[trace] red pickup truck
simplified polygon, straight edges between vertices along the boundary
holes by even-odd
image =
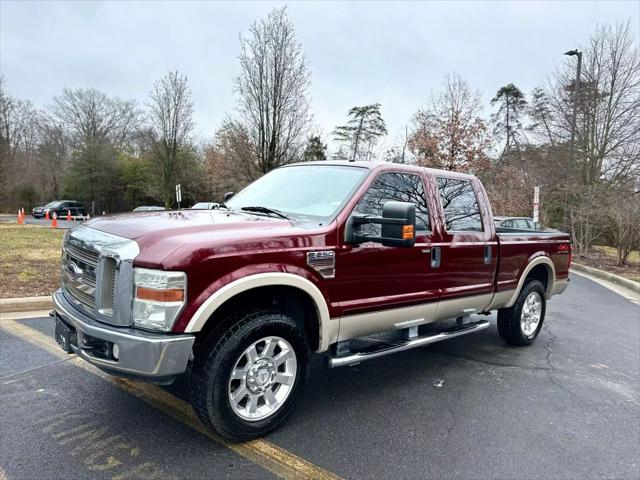
[[[571,252],[567,233],[513,230],[496,231],[489,202],[481,182],[473,176],[406,165],[327,161],[296,164],[274,170],[235,195],[229,194],[218,210],[134,213],[93,219],[66,233],[63,248],[62,288],[54,294],[56,337],[62,348],[113,374],[165,384],[187,372],[192,405],[203,422],[227,438],[246,441],[277,429],[292,411],[308,379],[311,353],[324,353],[331,367],[348,365],[488,328],[489,321],[470,316],[497,310],[498,333],[510,345],[528,345],[538,336],[544,320],[546,301],[567,287]]]

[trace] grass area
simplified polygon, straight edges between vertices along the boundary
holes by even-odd
[[[0,297],[5,298],[48,295],[52,294],[60,285],[61,248],[64,231],[43,227],[28,225],[6,224],[0,224]]]
[[[592,248],[587,256],[575,258],[576,262],[604,270],[611,273],[624,277],[640,283],[640,251],[632,251],[629,256],[627,265],[624,267],[618,267],[617,251],[614,247],[602,246],[597,246]]]

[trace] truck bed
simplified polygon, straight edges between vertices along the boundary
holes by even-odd
[[[552,260],[555,270],[555,280],[564,280],[568,277],[570,257],[569,252],[566,246],[571,242],[568,234],[554,230],[538,231],[503,228],[496,228],[499,252],[499,260],[496,278],[496,291],[498,292],[515,289],[523,270],[533,258],[543,255],[548,257]]]

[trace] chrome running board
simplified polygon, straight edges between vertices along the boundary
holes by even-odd
[[[422,336],[413,336],[409,334],[408,339],[397,343],[383,342],[371,349],[364,351],[343,354],[329,357],[329,367],[333,368],[353,365],[371,359],[427,345],[483,330],[489,327],[490,322],[486,320],[481,321],[466,323],[456,327],[434,334]],[[338,345],[338,352],[342,353],[345,349]]]

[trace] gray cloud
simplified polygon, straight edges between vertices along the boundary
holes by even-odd
[[[561,53],[586,40],[598,23],[631,20],[634,31],[639,34],[640,2],[530,2],[290,2],[289,12],[311,66],[313,107],[316,122],[327,136],[336,124],[343,122],[350,106],[380,101],[392,138],[400,132],[418,107],[424,104],[431,90],[438,89],[445,74],[454,70],[482,92],[486,104],[499,87],[511,81],[527,92],[544,83],[557,64],[565,60]],[[65,87],[93,86],[107,93],[145,102],[154,81],[170,69],[177,69],[189,76],[194,98],[198,135],[210,137],[227,113],[234,112],[233,80],[238,71],[239,34],[280,2],[47,2],[1,1],[0,6],[0,67],[11,93],[43,107]]]

